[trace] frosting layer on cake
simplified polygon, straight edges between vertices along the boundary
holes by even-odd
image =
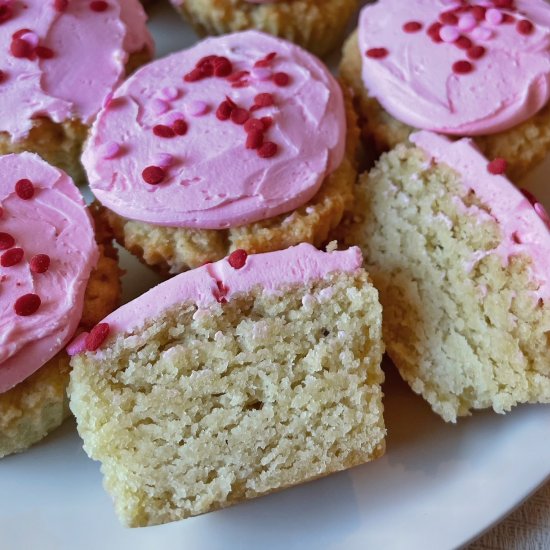
[[[5,392],[32,374],[63,348],[74,334],[80,320],[84,303],[84,295],[90,273],[99,258],[91,220],[78,189],[65,173],[47,164],[34,154],[0,155],[0,393]]]
[[[2,100],[0,111],[0,131],[8,132],[14,141],[26,137],[32,127],[33,117],[47,117],[58,123],[77,118],[86,124],[91,123],[106,98],[125,76],[125,65],[130,54],[146,49],[153,50],[152,40],[146,27],[146,15],[138,0],[91,2],[87,0],[71,0],[67,2],[51,0],[0,1],[0,37],[1,63],[0,96]]]
[[[361,13],[359,24],[359,45],[363,61],[362,78],[371,95],[395,118],[414,127],[454,135],[478,135],[495,133],[522,123],[546,105],[550,97],[550,6],[543,0],[490,1],[482,2],[431,0],[381,0],[375,4],[365,7]]]
[[[158,225],[211,229],[232,227],[271,217],[292,210],[308,201],[317,191],[327,175],[337,168],[343,159],[346,128],[342,93],[337,82],[322,63],[298,46],[256,31],[248,31],[205,40],[188,50],[177,53],[142,68],[116,91],[113,100],[98,116],[83,156],[92,191],[103,204],[121,216]]]

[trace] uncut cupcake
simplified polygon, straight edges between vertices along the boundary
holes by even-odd
[[[112,245],[112,238],[104,231],[95,236],[92,219],[74,183],[64,172],[47,164],[34,153],[7,154],[0,159],[0,457],[25,450],[63,422],[69,413],[66,389],[69,378],[69,357],[64,348],[77,331],[89,329],[116,307],[120,293],[119,272],[116,253]]]
[[[340,70],[341,76],[354,90],[367,139],[373,139],[379,151],[384,151],[407,139],[415,129],[425,129],[452,136],[471,136],[489,159],[501,158],[507,160],[509,178],[517,180],[544,157],[550,148],[550,5],[542,0],[497,0],[484,2],[419,0],[381,0],[375,4],[365,7],[361,13],[358,30],[346,44]]]
[[[358,0],[171,0],[172,4],[193,26],[199,34],[208,34],[219,35],[233,32],[256,29],[292,41],[320,56],[327,54],[341,43],[348,23],[358,6]]]
[[[110,315],[100,324],[105,328],[94,352],[84,350],[71,360],[70,401],[87,454],[102,463],[105,486],[114,499],[116,510],[123,524],[134,527],[159,524],[205,513],[373,460],[383,454],[385,431],[382,413],[382,373],[381,309],[376,291],[363,268],[360,249],[326,253],[304,244],[281,251],[252,256],[237,250],[227,258],[171,278]]]
[[[104,220],[113,230],[118,241],[145,262],[165,272],[177,273],[224,257],[234,249],[244,249],[251,254],[280,249],[305,241],[320,246],[351,204],[356,176],[355,155],[358,139],[353,108],[324,64],[294,44],[254,31],[205,40],[191,48],[152,63],[135,73],[116,91],[112,101],[98,114],[82,158],[93,193],[104,208]]]
[[[36,152],[50,163],[67,171],[78,184],[84,178],[80,162],[81,148],[93,119],[103,104],[128,73],[151,58],[153,46],[151,38],[145,24],[146,16],[138,0],[117,0],[99,1],[77,0],[0,1],[0,47],[2,51],[0,66],[0,154],[27,151]]]
[[[425,398],[436,413],[451,423],[475,410],[489,408],[501,414],[521,403],[550,403],[550,217],[531,194],[521,192],[504,177],[502,163],[484,157],[469,138],[451,142],[445,137],[426,131],[410,135],[411,145],[402,144],[382,156],[374,168],[360,179],[355,225],[348,233],[349,242],[359,244],[364,251],[366,264],[379,291],[384,313],[384,337],[389,355],[410,387]]]

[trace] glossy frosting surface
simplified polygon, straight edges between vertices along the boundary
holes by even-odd
[[[26,137],[31,129],[33,118],[46,116],[58,123],[74,118],[90,124],[106,98],[125,76],[125,65],[130,54],[145,49],[153,50],[152,40],[145,25],[146,15],[138,0],[108,0],[106,11],[93,11],[89,0],[70,0],[64,12],[55,9],[53,0],[8,1],[12,16],[0,24],[0,69],[3,75],[0,84],[0,131],[7,131],[15,141]],[[18,57],[13,54],[14,33],[24,30],[19,39],[25,42],[19,47],[48,48],[51,56],[42,58],[34,53],[26,57]]]
[[[522,123],[546,105],[550,97],[550,5],[543,0],[515,0],[510,8],[497,8],[498,2],[482,1],[478,2],[433,0],[381,0],[375,4],[366,6],[361,13],[359,24],[359,42],[363,63],[362,78],[369,92],[395,118],[416,128],[458,135],[478,135],[495,133]]]
[[[305,203],[316,193],[326,176],[340,165],[344,154],[346,128],[342,93],[337,82],[322,63],[298,46],[256,31],[248,31],[205,40],[191,48],[157,61],[141,69],[116,91],[114,101],[98,115],[82,159],[95,196],[107,207],[124,217],[160,225],[213,229],[242,225],[289,211]],[[276,144],[276,154],[262,159],[258,150],[247,148],[247,132],[245,125],[217,118],[218,106],[228,98],[251,119],[269,117],[273,120],[264,134],[264,140]],[[213,55],[225,57],[232,63],[232,73],[227,77],[213,76],[190,82],[184,80],[200,60]],[[186,134],[162,138],[155,134],[155,126],[171,127],[176,120],[183,120],[187,127]],[[143,180],[143,170],[150,166],[161,167],[167,176],[157,186]],[[253,109],[258,94],[270,94],[273,104]],[[272,53],[277,55],[262,67],[254,66]],[[287,81],[284,85],[276,85],[276,74],[286,75]]]
[[[17,155],[0,156],[0,235],[8,234],[15,240],[13,246],[0,251],[0,257],[13,248],[21,248],[24,252],[24,258],[15,265],[0,267],[0,393],[5,392],[32,374],[63,348],[73,335],[80,321],[84,302],[84,295],[90,273],[99,258],[91,220],[78,189],[66,174],[42,161],[38,156],[28,153]],[[24,317],[16,313],[14,305],[19,298],[28,294],[37,294],[41,300],[41,305],[35,313]],[[30,270],[30,260],[39,253],[50,256],[50,266],[45,273],[36,273]],[[22,179],[29,179],[34,185],[34,197],[24,200],[15,192],[15,183]]]

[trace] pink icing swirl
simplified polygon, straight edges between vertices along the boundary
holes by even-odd
[[[362,78],[369,91],[394,118],[414,127],[448,134],[475,135],[495,133],[522,123],[546,105],[550,97],[550,6],[543,0],[517,0],[513,2],[449,2],[432,0],[382,0],[366,7],[361,12],[359,24],[359,44],[363,62]]]
[[[308,244],[301,244],[282,251],[248,256],[243,266],[237,269],[231,266],[229,258],[183,273],[157,286],[133,301],[123,306],[106,318],[103,322],[108,323],[113,334],[128,333],[138,330],[148,321],[157,317],[167,310],[185,302],[193,302],[203,309],[220,301],[220,288],[225,300],[229,301],[235,296],[258,287],[271,294],[284,286],[301,285],[314,281],[323,279],[332,272],[353,272],[362,267],[363,262],[361,252],[356,246],[345,251],[323,252]]]
[[[94,194],[104,205],[122,216],[160,225],[214,229],[240,225],[267,218],[292,210],[308,201],[318,190],[325,177],[342,163],[345,144],[345,116],[341,89],[326,67],[309,53],[291,43],[254,31],[249,31],[206,40],[189,49],[155,62],[141,69],[117,90],[110,106],[99,113],[82,159]],[[261,156],[248,125],[241,123],[248,118],[272,117],[271,125],[263,134],[263,139],[275,145],[275,149],[264,150],[266,157]],[[230,66],[222,60],[224,76],[194,79],[200,59],[214,55],[229,60]],[[230,119],[220,120],[218,110],[222,102],[234,101],[235,107]],[[105,146],[114,143],[120,146],[120,153],[106,161]],[[159,166],[160,155],[169,155],[170,166]],[[277,55],[265,60],[271,52]],[[152,166],[163,170],[147,170]]]
[[[12,16],[0,23],[0,68],[3,76],[0,86],[2,105],[0,109],[0,131],[7,131],[15,141],[27,136],[32,126],[33,118],[46,116],[58,123],[75,118],[89,125],[100,108],[104,99],[123,79],[129,54],[146,49],[152,52],[153,44],[146,27],[146,16],[139,0],[108,0],[106,11],[92,11],[89,0],[71,0],[64,11],[55,10],[55,0],[27,0],[23,2],[14,0],[7,3]],[[49,49],[51,53],[44,58],[32,53],[29,58],[14,56],[13,34],[27,28],[33,32],[21,35],[20,49],[27,44]]]
[[[0,233],[10,235],[16,242],[7,249],[20,248],[24,251],[24,258],[15,265],[0,267],[0,393],[5,392],[32,374],[63,348],[73,335],[81,318],[85,291],[90,273],[98,258],[92,222],[77,188],[65,173],[47,164],[34,154],[23,153],[18,155],[0,156]],[[41,304],[36,313],[26,316],[18,315],[13,306],[22,295],[35,294],[41,298]],[[29,179],[34,187],[34,195],[25,201],[15,192],[15,184],[22,179]],[[38,254],[47,254],[51,260],[47,271],[40,273],[30,270],[31,259]]]

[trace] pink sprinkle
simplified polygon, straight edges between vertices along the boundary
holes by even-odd
[[[209,111],[209,107],[207,103],[199,100],[189,102],[185,107],[187,113],[192,116],[201,116],[205,114]]]
[[[68,345],[66,349],[67,354],[71,357],[80,353],[84,352],[86,349],[85,344],[87,337],[89,333],[87,332],[83,332],[74,338]]]
[[[458,23],[458,27],[461,31],[468,32],[472,30],[477,26],[477,22],[474,16],[470,12],[465,14],[461,15]]]
[[[150,105],[151,109],[152,110],[154,114],[159,115],[166,113],[169,109],[170,108],[169,104],[165,101],[161,99],[157,98],[155,98],[151,101]]]
[[[538,215],[545,223],[550,230],[550,216],[541,203],[537,202],[533,206],[535,211]]]
[[[482,27],[476,27],[472,32],[472,37],[476,40],[481,41],[485,41],[490,40],[493,36],[493,32],[489,29]]]
[[[488,23],[492,25],[498,25],[502,22],[503,18],[503,14],[500,10],[493,8],[489,8],[485,14],[485,18]]]
[[[173,165],[174,159],[173,155],[172,155],[168,153],[158,153],[154,159],[154,163],[162,168],[167,168]]]
[[[39,38],[37,34],[33,32],[25,32],[20,38],[35,48],[38,46],[39,42]]]
[[[446,25],[441,28],[439,35],[443,41],[449,43],[453,43],[459,38],[460,34],[459,30],[455,27]]]
[[[262,67],[253,67],[251,73],[253,77],[254,78],[260,81],[266,81],[272,78],[273,73],[272,73],[271,69]]]
[[[172,101],[173,100],[177,99],[179,95],[179,91],[177,87],[173,86],[168,86],[163,88],[160,92],[160,96],[166,100]]]
[[[185,120],[185,116],[182,112],[178,112],[174,111],[170,113],[164,118],[166,124],[169,126],[173,126],[174,123],[178,120]]]
[[[101,148],[101,152],[100,154],[103,159],[111,159],[117,156],[121,149],[120,145],[113,141],[111,141],[104,144]]]

